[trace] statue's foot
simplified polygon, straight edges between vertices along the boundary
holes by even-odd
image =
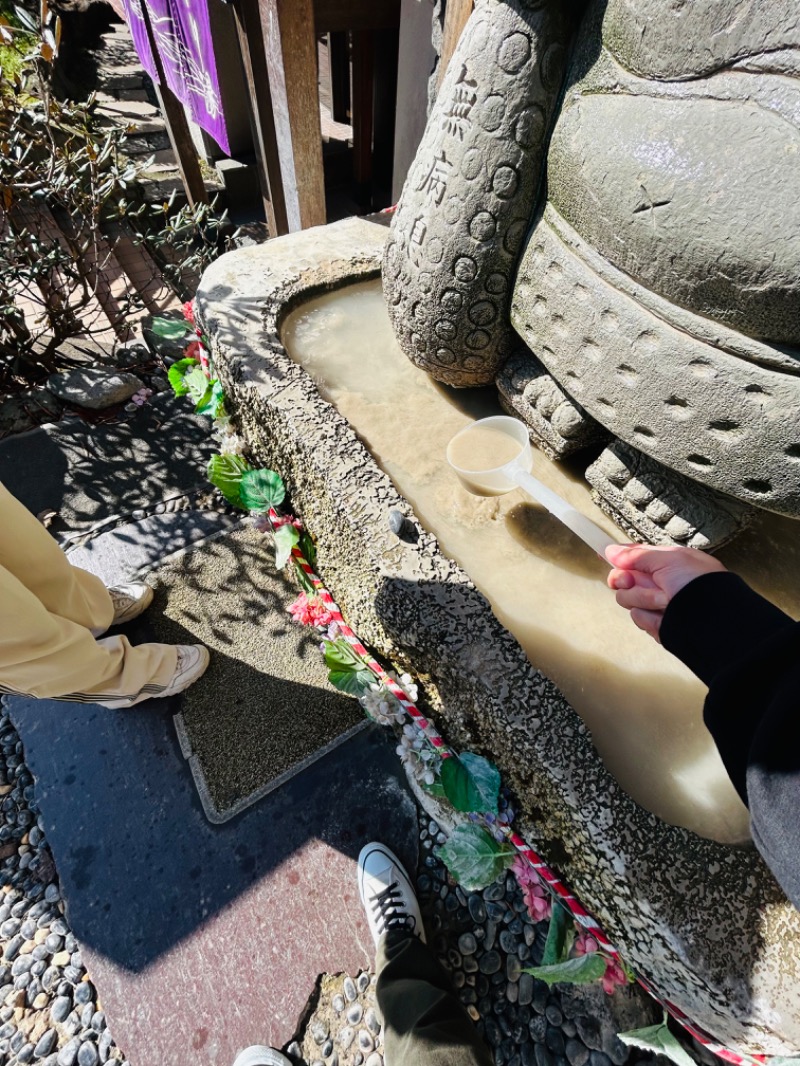
[[[757,512],[744,503],[718,493],[666,467],[619,440],[614,440],[586,471],[586,478],[592,488],[592,499],[634,540],[652,544],[676,544],[707,550],[719,548],[749,525]]]

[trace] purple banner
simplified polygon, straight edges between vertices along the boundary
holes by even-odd
[[[158,78],[145,24],[143,6],[147,9],[154,39],[163,68],[168,87],[183,104],[192,120],[215,139],[225,153],[230,154],[230,150],[221,100],[206,0],[123,0],[133,41],[143,67],[156,83]]]

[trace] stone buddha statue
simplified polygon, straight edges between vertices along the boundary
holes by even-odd
[[[408,357],[438,380],[461,387],[496,382],[504,407],[526,421],[533,440],[555,459],[594,446],[594,460],[585,472],[597,502],[635,539],[713,548],[732,537],[759,508],[800,518],[800,20],[794,0],[606,0],[583,11],[549,0],[478,0],[448,69],[395,216],[384,260],[384,286],[395,331]]]

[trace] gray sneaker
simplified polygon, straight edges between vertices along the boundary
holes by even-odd
[[[273,1048],[261,1045],[253,1045],[240,1052],[234,1061],[233,1066],[292,1066],[291,1060],[285,1055]]]
[[[107,590],[112,601],[114,613],[110,626],[122,625],[134,619],[140,615],[149,607],[152,602],[154,594],[152,587],[144,582],[132,582],[109,587]],[[98,627],[91,630],[92,634],[95,638],[103,635],[109,627]]]
[[[176,645],[177,661],[175,673],[163,692],[159,693],[160,697],[172,696],[183,691],[201,677],[208,667],[210,660],[210,653],[204,645]]]
[[[425,937],[420,910],[413,887],[399,859],[388,847],[374,841],[362,848],[358,861],[358,888],[375,945],[389,930],[398,929],[407,931],[425,942]]]

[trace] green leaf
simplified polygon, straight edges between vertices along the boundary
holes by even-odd
[[[438,850],[439,855],[457,882],[467,891],[477,891],[494,882],[507,867],[513,862],[515,851],[512,847],[499,843],[484,829],[476,825],[463,825],[456,828],[445,845]]]
[[[326,665],[333,670],[341,670],[358,671],[364,669],[364,660],[357,654],[346,640],[340,638],[335,641],[326,643],[324,655]]]
[[[208,387],[204,396],[198,403],[195,409],[197,413],[215,418],[219,416],[224,400],[224,395],[222,387],[219,381],[215,379],[208,383]]]
[[[256,469],[248,472],[242,479],[241,492],[242,499],[248,509],[255,512],[264,513],[268,512],[270,508],[278,506],[285,499],[285,487],[282,479],[275,471],[264,469]]]
[[[545,946],[542,958],[542,966],[550,966],[565,961],[568,957],[574,935],[569,937],[570,932],[574,933],[574,925],[570,915],[561,904],[553,902],[550,922]]]
[[[212,385],[201,367],[198,365],[186,372],[183,379],[183,383],[192,402],[199,407],[209,399],[212,389]]]
[[[343,670],[329,670],[328,677],[330,683],[338,690],[357,697],[369,690],[370,685],[375,682],[375,678],[371,671],[364,669],[359,671]]]
[[[210,481],[221,491],[226,500],[234,506],[245,509],[240,497],[240,485],[243,474],[250,468],[248,463],[238,455],[219,454],[212,456],[208,464],[207,473]]]
[[[667,1027],[666,1016],[662,1023],[636,1030],[618,1034],[621,1041],[625,1044],[667,1056],[678,1066],[695,1066],[694,1061]],[[791,1059],[786,1062],[796,1061]]]
[[[274,539],[276,552],[275,563],[278,570],[282,570],[285,566],[291,556],[292,548],[298,543],[299,537],[299,532],[290,522],[279,527],[274,534]]]
[[[298,560],[295,557],[294,561],[297,580],[302,590],[308,595],[315,595],[316,593],[315,587],[306,573],[301,566]]]
[[[561,983],[578,984],[586,984],[602,978],[605,972],[606,964],[604,957],[596,953],[591,953],[576,958],[572,958],[552,965],[527,968],[526,972],[550,985]]]
[[[157,316],[152,319],[150,327],[151,331],[158,336],[164,339],[171,340],[178,340],[188,335],[191,331],[184,321],[169,319]]]
[[[447,798],[456,810],[463,812],[484,812],[497,813],[500,783],[500,774],[496,767],[483,757],[468,752],[459,757],[451,757],[443,761],[441,769],[441,779]]]
[[[435,778],[434,782],[429,785],[423,782],[422,784],[422,788],[431,795],[437,798],[446,798],[444,789],[439,778]]]
[[[186,374],[190,368],[199,366],[198,360],[189,358],[185,358],[177,361],[168,369],[168,379],[176,396],[182,396],[187,394],[189,390],[184,380]]]
[[[317,556],[316,547],[309,533],[305,529],[301,533],[299,546],[306,560],[312,568],[315,568]]]

